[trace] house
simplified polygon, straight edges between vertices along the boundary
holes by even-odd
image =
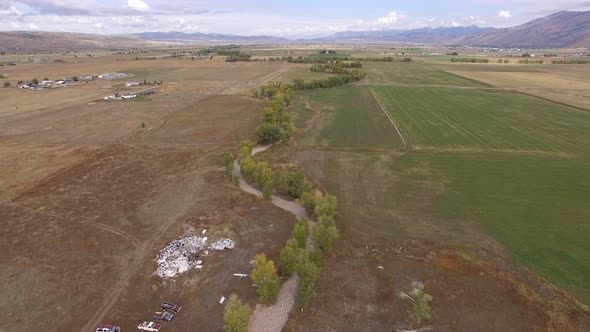
[[[55,82],[56,81],[49,80],[45,80],[41,82],[40,83],[39,85],[43,86],[48,87],[52,86]]]
[[[141,83],[137,81],[132,81],[130,82],[126,82],[125,85],[127,87],[139,86]]]

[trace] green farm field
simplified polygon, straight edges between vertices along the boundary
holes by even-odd
[[[519,93],[490,90],[419,87],[394,87],[378,86],[373,88],[389,113],[394,117],[410,147],[417,149],[462,149],[559,153],[568,154],[587,152],[589,148],[585,142],[590,141],[590,113],[557,104]]]
[[[376,149],[392,149],[400,146],[400,138],[395,131],[391,131],[391,124],[367,87],[349,85],[341,88],[333,89],[307,91],[300,93],[297,104],[300,110],[308,107],[325,115],[321,121],[326,124],[313,138],[313,143],[324,147],[341,148]]]

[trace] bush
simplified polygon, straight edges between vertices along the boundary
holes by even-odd
[[[224,332],[247,332],[251,312],[251,308],[247,305],[242,303],[236,294],[231,294],[226,305],[224,312]]]
[[[234,168],[234,164],[235,156],[233,153],[229,152],[225,152],[223,155],[225,170],[226,170],[226,174],[227,176],[231,176],[233,174]]]
[[[11,83],[8,81],[6,81],[3,86],[5,87],[3,88],[7,88],[11,87]]]
[[[32,84],[34,85],[38,85],[39,83],[38,79],[37,78],[33,78],[31,81]]]
[[[404,292],[400,292],[400,297],[403,298],[410,299],[412,302],[412,310],[410,313],[411,317],[416,323],[420,323],[424,320],[429,320],[431,317],[431,307],[430,302],[434,299],[431,295],[425,292],[424,285],[420,282],[415,282],[411,284],[413,288],[409,295]]]
[[[300,198],[303,192],[309,190],[309,185],[306,180],[304,173],[300,171],[294,172],[285,172],[281,174],[280,179],[280,183],[283,189],[290,197],[295,198]]]
[[[273,182],[271,181],[267,181],[263,184],[262,188],[263,194],[263,198],[267,200],[270,200],[272,196],[273,186]]]
[[[309,232],[307,220],[305,218],[301,218],[295,225],[292,234],[292,236],[299,248],[304,249],[305,247],[307,237]]]
[[[276,298],[279,288],[279,280],[274,263],[266,258],[265,254],[257,254],[255,257],[253,270],[250,276],[252,281],[257,285],[258,300],[260,303],[267,304],[274,302]]]

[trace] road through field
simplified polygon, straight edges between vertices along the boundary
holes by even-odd
[[[396,124],[395,120],[391,114],[386,110],[383,104],[376,94],[372,88],[369,88],[369,89],[383,112],[388,118],[394,127],[400,138],[402,142],[402,148],[404,151],[407,147],[407,143],[399,129],[397,124]]]

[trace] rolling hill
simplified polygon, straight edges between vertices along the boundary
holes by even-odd
[[[515,27],[502,29],[495,29],[464,37],[455,41],[460,44],[478,46],[517,47],[550,48],[590,47],[590,11],[584,12],[574,12],[562,11]]]

